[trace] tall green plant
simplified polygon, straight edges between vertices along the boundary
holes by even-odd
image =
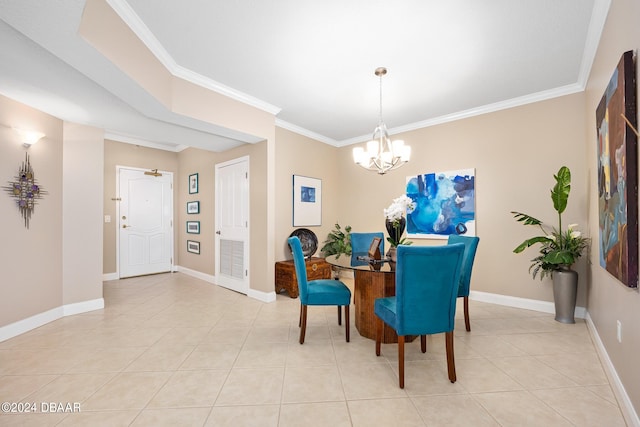
[[[554,208],[558,215],[558,227],[549,231],[544,227],[543,222],[527,214],[511,211],[515,219],[525,225],[531,225],[538,226],[545,235],[537,236],[526,240],[514,249],[513,253],[520,253],[532,245],[540,244],[540,254],[533,259],[529,271],[535,277],[540,272],[540,280],[554,271],[563,268],[569,268],[581,256],[583,251],[588,247],[589,239],[582,236],[580,232],[576,230],[577,224],[570,224],[565,231],[562,226],[562,214],[567,207],[571,186],[571,173],[568,167],[562,166],[554,177],[556,183],[551,191],[551,197]]]

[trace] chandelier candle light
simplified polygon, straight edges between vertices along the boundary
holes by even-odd
[[[375,70],[375,75],[380,78],[380,106],[379,123],[374,131],[372,139],[368,142],[366,152],[363,147],[353,148],[353,157],[355,163],[370,171],[374,171],[381,175],[387,172],[398,168],[408,162],[410,158],[411,150],[410,146],[405,145],[403,140],[399,140],[391,141],[387,128],[382,119],[382,78],[387,72],[387,68],[380,67]]]

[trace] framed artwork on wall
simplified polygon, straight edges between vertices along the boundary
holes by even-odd
[[[637,128],[635,65],[632,50],[623,54],[609,82],[596,111],[597,143],[599,233],[599,261],[601,266],[626,286],[634,288],[638,288],[638,167],[637,136],[632,127]]]
[[[198,173],[194,173],[194,174],[189,175],[189,194],[193,194],[198,193]]]
[[[313,178],[297,175],[293,175],[293,227],[306,226],[321,226],[321,219],[322,183],[320,179]]]
[[[200,242],[197,241],[187,240],[187,251],[191,253],[198,254],[200,254]]]
[[[407,236],[414,238],[424,238],[447,239],[450,234],[456,234],[470,236],[476,236],[475,221],[475,169],[469,169],[428,173],[407,177],[406,194],[417,204],[413,212],[407,214]]]
[[[190,234],[199,234],[200,232],[200,221],[187,221],[186,224],[186,232]]]
[[[196,214],[200,213],[200,210],[199,201],[190,201],[192,202],[187,202],[187,213],[190,214]]]

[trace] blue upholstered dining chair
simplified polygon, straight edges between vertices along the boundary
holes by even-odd
[[[449,379],[452,383],[456,381],[453,336],[458,285],[464,250],[464,244],[454,244],[435,246],[414,246],[400,245],[397,249],[396,276],[396,296],[375,299],[374,312],[377,317],[376,334],[376,355],[380,356],[380,347],[383,330],[383,322],[395,330],[398,336],[399,387],[404,389],[404,353],[405,335],[420,335],[422,353],[426,352],[426,335],[441,333],[445,333],[448,374]]]
[[[466,331],[470,331],[469,306],[470,281],[476,252],[479,242],[479,237],[455,235],[451,234],[448,239],[448,244],[464,243],[465,248],[458,291],[458,297],[463,297],[464,315]]]
[[[305,337],[307,318],[307,308],[309,305],[314,306],[338,306],[338,324],[341,324],[341,313],[340,308],[344,306],[345,318],[346,342],[350,341],[349,326],[349,308],[351,297],[351,291],[344,283],[338,280],[330,279],[320,279],[308,281],[304,257],[300,241],[297,236],[288,237],[288,243],[292,251],[299,292],[299,296],[301,305],[300,310],[300,321],[299,319],[300,333],[299,342],[303,345]]]
[[[384,256],[384,236],[383,232],[379,232],[357,233],[352,232],[350,235],[352,251],[352,265],[358,265],[353,263],[356,261],[358,256],[368,256],[368,251],[374,237],[379,237],[381,240],[380,247],[379,245],[381,255]]]

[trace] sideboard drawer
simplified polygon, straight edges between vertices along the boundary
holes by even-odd
[[[278,293],[285,289],[291,298],[297,298],[299,295],[294,263],[293,260],[275,262],[275,291]],[[313,257],[305,260],[308,281],[320,279],[331,279],[331,265],[326,262],[323,258]]]

